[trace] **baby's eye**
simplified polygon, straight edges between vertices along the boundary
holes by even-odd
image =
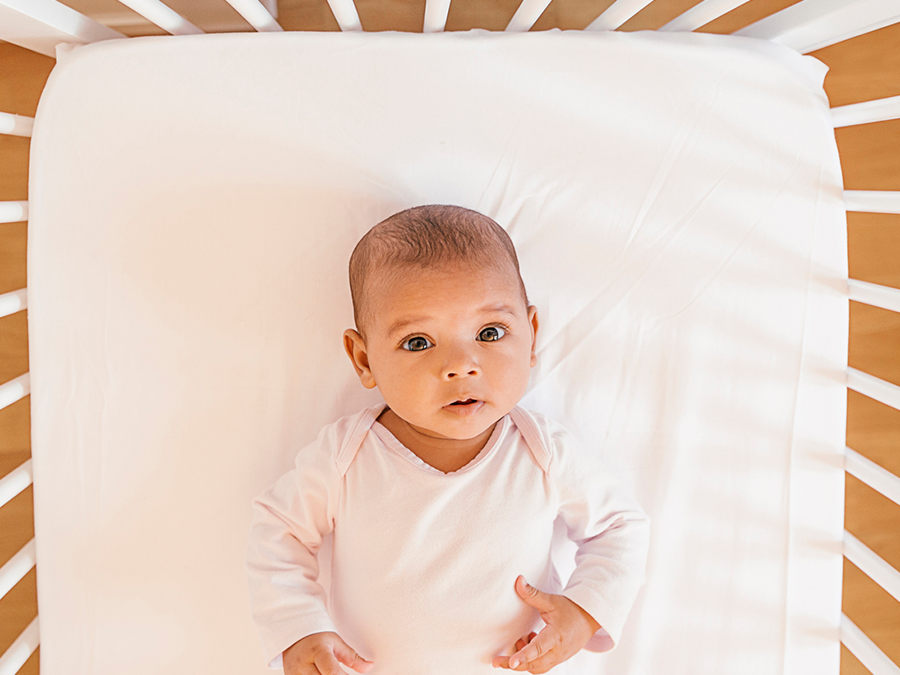
[[[402,348],[411,351],[422,351],[432,346],[433,346],[428,339],[420,336],[416,336],[407,340],[403,343]]]
[[[503,337],[506,333],[504,328],[497,326],[491,326],[481,330],[478,337],[479,341],[496,341]]]

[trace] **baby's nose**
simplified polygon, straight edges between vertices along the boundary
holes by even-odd
[[[445,380],[456,379],[462,376],[476,376],[480,375],[480,367],[474,357],[466,350],[457,350],[447,358],[443,370],[442,375]]]

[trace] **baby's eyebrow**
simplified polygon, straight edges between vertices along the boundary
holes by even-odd
[[[402,317],[390,325],[387,331],[387,335],[390,336],[410,325],[426,321],[431,317],[425,316],[418,316],[414,317]]]
[[[430,315],[421,315],[423,316],[401,317],[392,323],[388,328],[387,335],[391,336],[410,325],[425,322],[432,318]],[[484,306],[475,311],[481,314],[505,313],[515,317],[517,316],[515,310],[507,304],[502,303],[498,304],[490,304]]]
[[[513,308],[506,304],[502,304],[487,305],[477,310],[481,313],[488,313],[501,312],[509,314],[514,317],[518,315]]]

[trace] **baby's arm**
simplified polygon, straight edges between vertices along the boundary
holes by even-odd
[[[577,544],[576,567],[565,589],[558,596],[530,589],[535,601],[529,601],[516,581],[517,590],[524,601],[536,608],[547,625],[538,635],[525,636],[516,643],[516,653],[511,657],[494,658],[494,666],[510,668],[510,662],[521,662],[513,669],[540,673],[569,658],[582,648],[598,652],[610,650],[618,642],[626,617],[644,580],[644,570],[649,542],[649,520],[637,504],[625,495],[609,473],[592,463],[568,432],[558,427],[554,429],[550,481],[558,495],[559,511],[567,528],[569,538]],[[586,626],[591,629],[585,638],[583,630]]]
[[[249,582],[251,611],[262,640],[264,652],[270,667],[276,668],[282,665],[283,653],[296,646],[295,655],[303,651],[298,645],[308,636],[331,634],[339,641],[334,624],[326,609],[324,590],[317,580],[319,570],[317,556],[323,537],[332,531],[335,505],[341,478],[334,461],[334,446],[326,436],[327,428],[318,440],[298,453],[293,470],[282,477],[254,500],[246,563]],[[324,639],[320,637],[305,643],[309,645]]]

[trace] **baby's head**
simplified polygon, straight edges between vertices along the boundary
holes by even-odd
[[[432,205],[412,208],[389,217],[370,230],[357,245],[350,259],[350,283],[357,329],[344,332],[344,345],[364,386],[378,388],[391,410],[407,423],[438,438],[471,438],[487,429],[516,405],[527,387],[530,368],[535,362],[534,345],[538,322],[535,307],[529,306],[513,243],[503,229],[490,218],[461,207]]]

